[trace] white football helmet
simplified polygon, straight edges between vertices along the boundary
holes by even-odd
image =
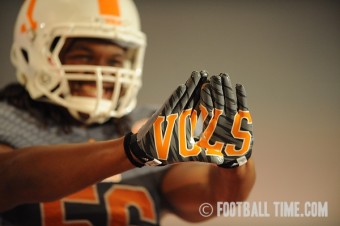
[[[146,35],[141,31],[138,12],[132,0],[26,0],[23,4],[17,18],[11,55],[11,59],[17,70],[17,78],[26,88],[32,98],[57,104],[67,108],[74,117],[87,123],[104,122],[111,117],[121,117],[132,111],[135,107],[137,94],[141,86],[141,78],[146,41]],[[108,39],[127,49],[128,57],[125,61],[123,67],[119,67],[88,65],[62,65],[59,54],[67,38],[76,38],[78,37]],[[75,81],[92,81],[97,85],[96,97],[73,96],[70,91],[70,83]],[[112,83],[114,88],[111,99],[102,98],[104,83]],[[85,119],[80,115],[83,113],[89,116]]]

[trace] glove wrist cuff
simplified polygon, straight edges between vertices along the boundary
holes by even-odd
[[[147,154],[144,150],[140,148],[137,142],[137,134],[133,134],[132,132],[129,133],[125,135],[124,143],[124,147],[126,155],[132,164],[138,167],[143,167],[144,165],[153,166],[161,165],[163,163],[162,162]]]
[[[140,168],[144,166],[144,164],[136,160],[136,158],[134,158],[130,148],[131,140],[131,139],[133,135],[133,133],[131,132],[127,134],[126,134],[124,138],[124,150],[127,157],[131,163],[135,166]]]
[[[252,152],[252,150],[249,150],[247,154],[239,158],[229,162],[225,163],[223,163],[217,166],[224,168],[235,168],[245,164],[251,156]]]

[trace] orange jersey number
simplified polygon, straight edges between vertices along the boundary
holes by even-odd
[[[66,197],[60,200],[52,202],[41,203],[41,215],[42,225],[47,226],[61,226],[63,225],[72,226],[107,225],[121,226],[129,224],[130,215],[129,208],[133,206],[138,210],[141,221],[153,224],[157,224],[157,218],[154,203],[148,191],[144,188],[125,185],[117,185],[117,184],[110,187],[103,192],[98,191],[99,186],[91,186],[81,191]]]

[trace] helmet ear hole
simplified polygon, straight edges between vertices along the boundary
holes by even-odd
[[[21,53],[27,64],[29,63],[29,58],[28,53],[25,49],[21,48]]]
[[[54,38],[50,47],[50,52],[52,53],[58,43],[59,39],[60,41],[60,36]]]

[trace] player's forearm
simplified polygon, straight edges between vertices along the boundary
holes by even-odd
[[[162,189],[167,201],[174,212],[181,218],[191,222],[199,222],[209,219],[199,214],[199,207],[204,203],[216,204],[217,201],[238,201],[246,199],[250,192],[255,182],[255,169],[253,160],[250,158],[247,164],[233,169],[225,169],[212,164],[198,163],[185,163],[172,166],[164,178],[162,186]],[[176,180],[176,184],[172,182]],[[217,215],[211,215],[212,217]]]
[[[32,147],[14,151],[3,154],[0,158],[0,178],[2,179],[0,187],[0,211],[7,209],[19,204],[43,201],[51,201],[72,193],[112,175],[120,173],[133,167],[125,155],[123,145],[123,138],[115,140],[95,143],[72,144]]]
[[[246,164],[236,168],[229,169],[225,169],[218,167],[212,167],[210,174],[210,184],[214,184],[214,191],[212,197],[214,201],[243,201],[248,197],[255,182],[256,177],[255,170],[254,162],[251,157]]]

